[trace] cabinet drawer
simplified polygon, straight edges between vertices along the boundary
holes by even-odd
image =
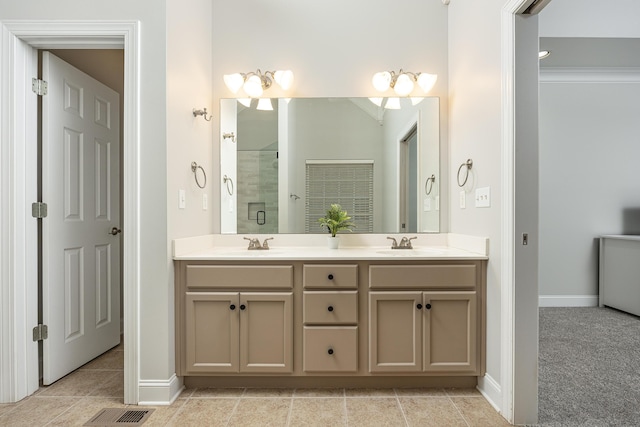
[[[224,288],[228,289],[249,288],[268,288],[291,289],[293,286],[293,266],[280,265],[272,266],[232,265],[188,265],[186,268],[186,284],[188,288]]]
[[[303,338],[303,369],[307,372],[357,372],[357,327],[353,326],[348,327],[305,327]]]
[[[303,295],[303,321],[307,324],[311,323],[322,324],[353,324],[357,323],[357,291],[341,291],[335,292],[309,291],[305,291]]]
[[[373,265],[369,267],[369,288],[396,288],[411,289],[432,287],[449,289],[472,288],[476,286],[477,269],[475,264],[466,264],[462,265]]]
[[[303,283],[305,288],[357,288],[357,265],[305,265],[303,267]]]

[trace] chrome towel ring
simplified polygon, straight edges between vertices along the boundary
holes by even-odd
[[[434,174],[433,174],[426,180],[425,185],[425,193],[426,195],[430,195],[433,189],[433,186],[435,182],[435,178],[436,179]],[[430,183],[431,185],[428,184]]]
[[[233,180],[229,177],[226,175],[224,175],[223,178],[223,183],[227,184],[226,185],[227,191],[230,196],[232,196],[234,192],[234,187]]]
[[[205,171],[202,166],[198,165],[194,160],[191,165],[191,169],[194,174],[194,176],[196,183],[199,188],[203,189],[206,187],[207,179]],[[202,171],[202,174],[204,179],[204,183],[202,185],[200,182],[198,176],[198,172],[197,174],[198,169]]]
[[[472,169],[473,163],[472,159],[468,159],[466,162],[461,164],[458,170],[457,175],[457,180],[459,187],[463,187],[466,183],[468,179],[469,175],[469,171]],[[466,172],[464,177],[464,181],[460,184],[460,173],[463,168],[466,166]]]

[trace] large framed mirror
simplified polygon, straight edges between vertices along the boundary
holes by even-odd
[[[222,98],[220,111],[221,183],[221,232],[243,234],[324,233],[317,220],[323,215],[332,203],[339,203],[353,219],[356,233],[438,233],[440,225],[439,195],[440,165],[439,99],[435,97],[381,100],[382,107],[367,98],[307,98],[244,100]]]

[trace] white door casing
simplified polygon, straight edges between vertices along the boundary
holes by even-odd
[[[119,94],[51,54],[43,52],[43,78],[48,84],[48,93],[43,97],[42,144],[42,189],[43,201],[48,204],[48,216],[43,219],[42,235],[43,305],[43,323],[48,326],[49,336],[43,343],[43,384],[50,384],[116,345],[120,342],[120,234],[112,235],[111,230],[120,228],[119,164]]]

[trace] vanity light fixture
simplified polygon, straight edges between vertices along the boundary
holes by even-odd
[[[263,74],[259,68],[256,72],[227,74],[222,77],[226,86],[235,94],[242,88],[246,94],[251,98],[260,98],[264,90],[270,88],[274,81],[285,91],[291,87],[293,82],[293,74],[291,70],[287,70],[267,71]]]
[[[270,98],[258,98],[258,103],[256,107],[257,110],[266,111],[273,111],[273,106]]]
[[[539,52],[539,59],[544,59],[550,56],[551,52],[547,50],[542,50],[540,51]]]
[[[406,71],[400,69],[397,73],[393,71],[386,71],[375,73],[372,79],[372,83],[375,89],[380,92],[384,92],[390,88],[394,89],[394,92],[399,96],[408,96],[414,89],[414,82],[426,93],[430,91],[434,85],[437,79],[437,75],[420,72],[415,73]]]

